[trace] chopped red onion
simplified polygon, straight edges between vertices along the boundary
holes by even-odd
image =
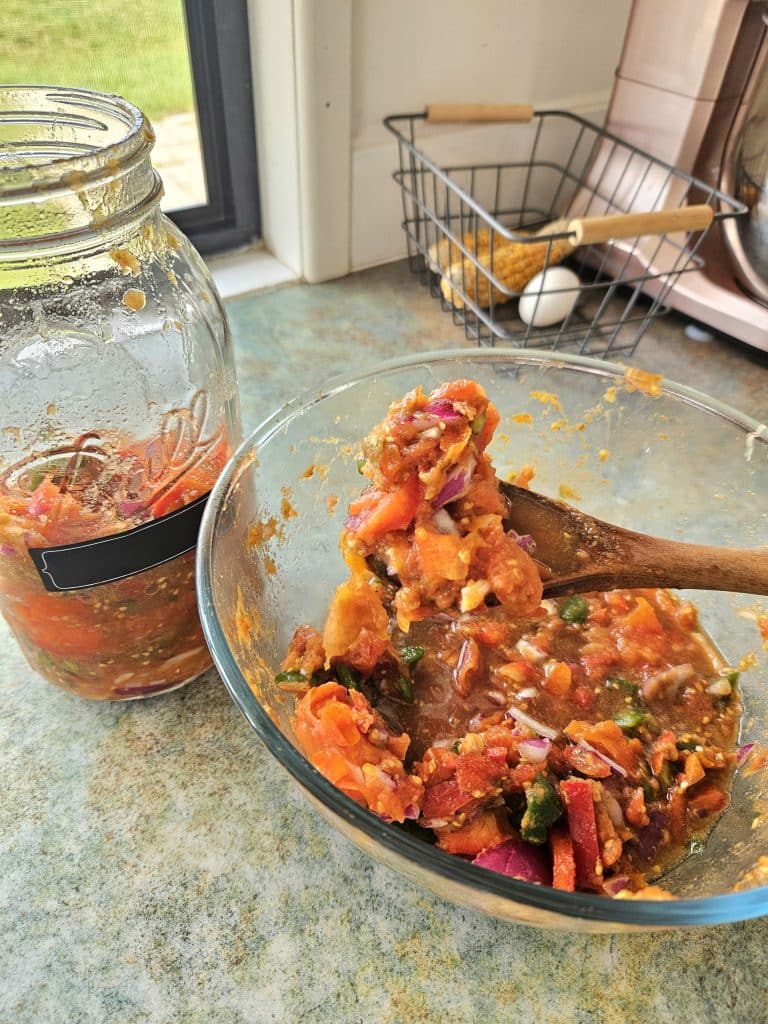
[[[511,838],[482,852],[472,860],[473,864],[517,879],[535,884],[551,885],[551,868],[549,857],[544,848],[527,843],[518,838]]]
[[[507,711],[505,717],[510,717],[524,725],[540,735],[552,740],[558,739],[559,731],[540,722],[516,707],[510,707]]]
[[[460,470],[453,476],[448,479],[438,494],[432,501],[432,508],[438,509],[461,496],[465,488],[466,482],[466,477],[464,471]]]
[[[144,502],[137,500],[126,500],[118,503],[117,510],[119,515],[124,518],[132,516],[144,508]]]
[[[596,755],[601,760],[608,765],[611,769],[624,778],[628,777],[627,770],[583,739],[579,739],[578,745]]]
[[[655,807],[648,809],[649,824],[639,829],[636,842],[636,848],[643,861],[652,862],[656,857],[664,842],[664,834],[669,831],[670,822],[669,815],[664,811]]]
[[[719,678],[706,687],[706,692],[711,695],[719,697],[725,697],[730,695],[732,691],[731,685],[726,678]]]
[[[741,767],[747,760],[755,746],[754,741],[740,746],[737,752],[737,758],[736,763],[738,767]]]
[[[528,761],[534,763],[541,763],[545,761],[549,753],[551,746],[551,740],[542,738],[538,739],[523,740],[518,745],[518,752]]]
[[[453,421],[466,418],[462,414],[458,412],[450,401],[443,399],[432,402],[425,409],[425,413],[437,416],[444,421]]]
[[[631,879],[627,876],[617,875],[610,878],[603,883],[603,889],[608,895],[613,896],[631,887]]]
[[[685,683],[696,675],[696,671],[691,664],[686,663],[681,665],[673,666],[651,676],[641,683],[641,688],[644,698],[652,700],[660,696],[664,698],[674,697],[682,686]]]
[[[608,815],[611,820],[612,824],[618,828],[623,828],[625,825],[624,815],[620,804],[613,794],[603,787],[603,798]]]
[[[0,555],[7,557],[14,557],[16,554],[16,549],[11,545],[3,542],[0,546]]]
[[[32,494],[28,506],[28,510],[31,515],[36,516],[42,515],[49,511],[49,500],[42,488],[42,483]]]
[[[420,810],[418,806],[410,804],[405,807],[404,813],[404,819],[414,820],[418,818],[420,813]]]
[[[507,533],[527,554],[534,555],[536,550],[536,543],[532,535],[528,534],[524,535],[520,535],[515,531],[510,529]]]
[[[418,824],[423,827],[427,828],[436,829],[444,827],[448,824],[448,819],[444,818],[431,818],[423,817],[418,819]]]

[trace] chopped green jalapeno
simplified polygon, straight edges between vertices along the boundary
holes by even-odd
[[[641,727],[645,727],[652,731],[656,730],[658,727],[656,720],[653,715],[637,708],[628,708],[614,717],[615,723],[623,730],[631,732]]]
[[[673,774],[670,762],[665,761],[658,776],[660,782],[664,791],[668,790],[671,786],[673,782]]]
[[[274,679],[275,683],[298,682],[308,682],[307,677],[300,671],[291,670],[289,671],[283,671],[277,674]]]
[[[400,676],[397,682],[397,688],[402,698],[407,702],[412,704],[414,701],[414,689],[412,681],[407,676]]]
[[[586,620],[589,613],[589,606],[587,601],[582,597],[578,595],[574,595],[566,600],[560,610],[560,618],[567,623],[580,623]]]
[[[477,435],[481,433],[485,425],[486,419],[486,413],[483,412],[476,416],[472,423],[471,428],[472,434]]]
[[[628,680],[621,677],[613,677],[607,679],[605,684],[607,688],[620,690],[634,697],[639,691],[639,686],[636,684]]]
[[[726,673],[725,678],[731,685],[733,687],[737,685],[739,681],[740,674],[738,671],[734,670]]]
[[[424,657],[425,652],[423,647],[414,645],[410,645],[401,648],[399,652],[401,660],[411,669]]]
[[[455,740],[450,749],[452,753],[456,754],[460,754],[460,740]]]
[[[562,812],[562,803],[553,785],[542,773],[538,773],[533,783],[525,792],[527,808],[521,820],[520,829],[522,839],[529,843],[541,844],[546,841],[548,828],[558,819]]]
[[[364,466],[365,466],[366,460],[363,456],[359,459],[358,459],[356,464],[358,473],[362,475]]]
[[[360,690],[359,678],[356,672],[348,666],[341,664],[336,667],[336,673],[341,684],[349,690]]]

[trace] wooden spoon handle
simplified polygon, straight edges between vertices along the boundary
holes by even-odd
[[[532,106],[528,104],[484,104],[462,103],[433,103],[427,105],[425,112],[427,122],[432,124],[439,123],[465,123],[530,122],[535,114]]]
[[[768,549],[735,549],[711,546],[679,543],[665,539],[634,535],[629,541],[633,551],[633,561],[639,571],[643,571],[654,586],[715,590],[768,595]]]
[[[623,588],[660,588],[714,590],[749,594],[768,595],[768,550],[732,549],[675,542],[615,529],[614,539],[621,541],[621,557],[598,558],[583,568],[564,573],[544,582],[544,597],[562,596],[592,590],[605,590]]]

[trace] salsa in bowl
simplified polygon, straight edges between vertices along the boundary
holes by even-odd
[[[681,539],[749,547],[766,538],[765,514],[747,516],[734,496],[747,490],[768,496],[766,453],[755,423],[688,390],[594,361],[530,353],[472,351],[403,360],[291,404],[262,426],[230,463],[214,492],[202,528],[197,569],[201,614],[213,656],[235,700],[261,737],[335,825],[374,855],[442,895],[503,917],[548,925],[598,929],[704,923],[756,916],[767,907],[759,863],[765,848],[758,808],[761,780],[755,757],[737,768],[738,746],[761,741],[763,660],[755,599],[723,594],[669,595],[659,592],[585,596],[541,605],[533,592],[514,610],[498,582],[473,605],[490,573],[472,574],[448,595],[429,575],[429,558],[411,575],[434,605],[428,617],[408,592],[391,605],[400,634],[392,632],[394,655],[378,652],[375,670],[333,649],[312,666],[291,640],[298,625],[316,631],[325,642],[329,603],[351,576],[338,548],[340,533],[360,533],[362,490],[378,485],[362,440],[395,402],[419,385],[425,396],[451,380],[476,381],[501,416],[492,438],[474,430],[472,479],[487,447],[497,476],[522,478],[535,466],[535,488],[621,525]],[[333,752],[316,724],[332,706],[343,731],[343,708],[379,715],[378,735],[412,787],[399,808],[338,786],[345,766],[317,754]],[[514,853],[521,841],[541,854],[539,876],[513,869],[514,878],[482,860],[485,850]],[[381,559],[368,518],[359,555]],[[450,693],[454,724],[438,726],[441,689]],[[601,671],[595,643],[604,654],[614,640],[612,671]],[[656,678],[641,655],[650,642],[659,660]],[[656,820],[657,850],[646,830],[638,861],[638,833]],[[454,515],[463,496],[450,495],[438,510]],[[593,817],[599,855],[588,872]],[[746,708],[743,736],[735,737],[741,699]],[[671,691],[692,694],[678,707],[667,699]],[[486,509],[469,510],[492,517],[492,494],[485,488]],[[698,628],[692,597],[711,643]],[[654,887],[675,898],[656,901]],[[574,860],[572,885],[563,865]]]

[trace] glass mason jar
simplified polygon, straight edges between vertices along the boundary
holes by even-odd
[[[121,99],[85,91],[51,87],[0,87],[0,609],[31,665],[53,683],[78,695],[98,699],[134,699],[181,686],[211,664],[197,615],[194,587],[194,547],[205,497],[241,433],[230,339],[221,302],[205,267],[190,243],[160,211],[161,181],[150,164],[153,130],[139,110]]]

